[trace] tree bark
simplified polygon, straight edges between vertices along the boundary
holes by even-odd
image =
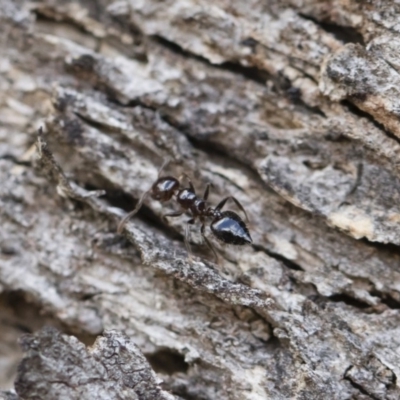
[[[328,0],[236,1],[175,0],[15,1],[0,0],[1,41],[0,76],[0,292],[0,378],[3,399],[400,399],[400,351],[400,201],[400,57],[400,5],[385,1]],[[183,240],[187,216],[164,221],[163,214],[178,210],[173,201],[164,205],[150,198],[120,236],[116,231],[117,224],[155,180],[159,167],[170,158],[167,173],[177,177],[186,172],[199,194],[211,182],[210,204],[215,205],[225,196],[234,195],[246,209],[254,245],[245,247],[218,245],[208,228],[207,234],[221,255],[221,266],[214,263],[213,256],[202,241],[198,224],[191,229],[193,260],[190,264]],[[19,336],[23,354],[15,343]]]

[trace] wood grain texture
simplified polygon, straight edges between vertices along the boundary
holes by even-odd
[[[59,0],[0,2],[1,57],[0,62],[0,292],[0,345],[2,399],[48,399],[136,398],[141,399],[399,399],[400,245],[400,149],[398,119],[398,6],[385,1],[214,1],[192,0],[162,1],[107,0],[66,2]],[[247,209],[254,245],[242,248],[217,245],[224,261],[218,267],[202,241],[197,224],[191,232],[194,261],[190,265],[183,241],[186,217],[164,221],[162,215],[177,209],[173,202],[163,205],[148,198],[139,214],[127,224],[122,235],[116,234],[117,223],[155,179],[164,160],[171,159],[168,174],[188,173],[200,194],[211,181],[210,203],[215,204],[226,195],[234,195]],[[21,333],[29,333],[19,340],[25,355],[14,378],[19,351],[14,344]]]

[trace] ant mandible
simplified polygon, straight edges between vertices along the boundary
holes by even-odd
[[[189,243],[189,226],[195,223],[196,219],[199,219],[201,223],[201,234],[206,244],[212,251],[218,263],[218,256],[214,247],[205,235],[205,225],[208,219],[211,219],[210,227],[211,231],[216,238],[226,244],[239,245],[252,244],[252,239],[245,223],[238,214],[232,211],[221,211],[228,200],[232,200],[243,213],[248,221],[246,212],[238,200],[232,196],[225,197],[215,208],[210,207],[207,203],[210,188],[210,184],[207,184],[203,197],[196,195],[195,189],[190,179],[185,173],[178,179],[172,176],[160,176],[163,170],[170,161],[166,161],[159,170],[157,179],[153,184],[151,188],[142,195],[135,208],[124,217],[118,225],[118,233],[121,233],[126,222],[138,212],[148,194],[154,199],[163,202],[171,200],[175,194],[176,200],[183,210],[166,214],[162,218],[173,217],[178,217],[189,211],[193,217],[186,224],[184,242],[191,262],[191,251]],[[190,187],[183,187],[181,182],[184,177],[188,182]]]

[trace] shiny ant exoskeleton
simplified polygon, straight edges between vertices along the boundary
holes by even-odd
[[[177,217],[189,211],[193,217],[186,224],[184,241],[191,261],[191,251],[189,243],[189,226],[195,223],[196,219],[199,219],[201,223],[201,234],[206,244],[212,251],[218,262],[218,256],[214,247],[205,235],[205,225],[207,220],[211,219],[210,227],[211,231],[216,238],[225,244],[240,245],[250,244],[252,241],[249,231],[245,223],[238,214],[232,211],[221,211],[228,200],[234,201],[237,206],[244,214],[248,221],[247,215],[243,207],[235,197],[229,196],[225,198],[214,208],[210,207],[207,203],[210,188],[210,184],[207,184],[203,197],[199,197],[196,193],[192,182],[186,174],[182,174],[180,179],[170,176],[160,177],[161,173],[167,163],[164,163],[159,171],[157,179],[149,190],[142,195],[135,208],[122,219],[118,226],[118,233],[121,233],[126,222],[137,213],[142,205],[145,199],[149,194],[153,199],[163,202],[170,200],[175,194],[176,200],[181,207],[182,211],[165,214],[162,218],[173,217]],[[182,187],[181,178],[186,178],[190,187]]]

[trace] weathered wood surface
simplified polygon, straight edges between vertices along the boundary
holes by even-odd
[[[66,2],[58,0],[32,2],[0,0],[1,57],[0,62],[0,291],[0,374],[4,390],[11,387],[20,354],[15,342],[20,333],[35,332],[20,339],[25,356],[19,367],[13,390],[0,394],[7,399],[177,398],[194,399],[400,399],[400,349],[400,130],[399,126],[400,6],[396,2],[347,0],[225,1],[186,0],[168,1],[107,0]],[[190,266],[183,242],[185,217],[164,222],[161,215],[174,209],[174,204],[162,205],[150,199],[121,236],[116,234],[117,222],[154,180],[165,158],[173,159],[169,173],[190,175],[199,191],[212,182],[211,203],[229,194],[236,196],[248,211],[254,246],[243,248],[220,248],[224,265],[217,267],[195,228],[192,233],[195,262]],[[90,348],[53,329],[38,330],[49,323],[89,345],[104,332]],[[45,127],[38,141],[38,127]]]

